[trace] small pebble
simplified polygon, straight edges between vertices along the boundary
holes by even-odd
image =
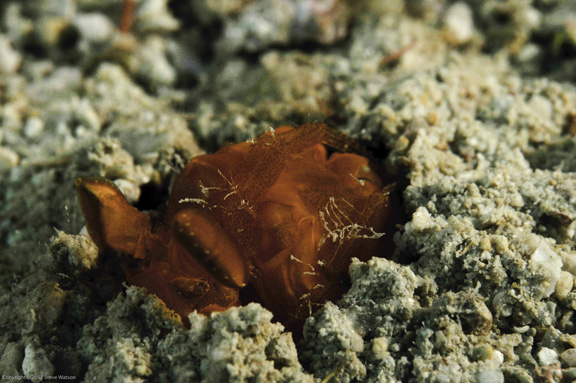
[[[519,20],[524,24],[532,28],[537,28],[541,24],[542,20],[542,14],[536,9],[532,7],[526,7],[523,12],[518,15]]]
[[[141,191],[138,185],[134,184],[134,182],[124,179],[117,179],[113,181],[118,187],[126,198],[130,203],[136,203],[140,196]]]
[[[22,371],[24,375],[32,377],[32,381],[36,383],[41,381],[43,376],[50,376],[54,374],[55,369],[43,349],[38,347],[33,344],[26,345],[24,359],[22,363]]]
[[[562,369],[563,377],[565,380],[566,381],[572,381],[576,380],[576,368],[564,368],[566,369]]]
[[[479,370],[476,376],[476,382],[479,383],[504,383],[504,376],[501,370],[495,370],[489,369],[491,370],[485,369],[487,370]]]
[[[20,158],[18,154],[12,150],[4,147],[0,147],[0,170],[4,170],[13,168],[13,167],[17,166],[20,161]]]
[[[372,341],[372,351],[374,355],[375,358],[380,360],[384,359],[387,354],[388,356],[388,340],[384,337],[380,337],[375,339]]]
[[[538,358],[541,366],[545,366],[554,364],[559,362],[557,352],[553,350],[546,347],[542,347],[542,348],[538,353]]]
[[[555,295],[558,300],[563,301],[567,298],[568,294],[572,291],[574,284],[574,278],[572,274],[566,271],[561,271],[560,276],[556,285],[555,291]]]
[[[466,3],[454,3],[447,11],[444,17],[444,31],[446,40],[451,44],[458,46],[468,43],[472,38],[474,34],[474,29],[472,12]]]
[[[37,137],[41,134],[44,129],[44,123],[40,118],[36,117],[31,117],[27,119],[27,120],[24,127],[24,134],[29,138],[33,138]]]
[[[566,350],[562,353],[560,357],[562,361],[562,363],[567,365],[571,367],[576,367],[576,348],[573,348]]]
[[[83,39],[93,42],[104,42],[110,39],[114,32],[114,26],[110,20],[102,14],[95,13],[78,14],[73,21],[74,25],[78,30]]]
[[[167,0],[144,0],[140,2],[137,14],[138,20],[137,18],[136,28],[141,32],[169,32],[177,30],[179,27],[179,21],[173,17],[168,8]]]
[[[164,41],[158,38],[151,37],[141,46],[138,52],[138,55],[140,63],[138,70],[140,76],[153,86],[164,86],[173,84],[176,79],[176,72],[167,59],[166,54]]]
[[[100,130],[101,124],[100,118],[98,114],[94,108],[88,100],[84,98],[80,101],[75,110],[75,115],[78,120],[85,126],[90,130],[96,132]]]
[[[509,250],[509,241],[507,237],[500,235],[495,235],[491,238],[492,242],[491,243],[496,251],[499,253],[504,253]]]
[[[492,361],[494,361],[499,367],[504,361],[504,355],[501,351],[495,350],[492,357]]]
[[[2,35],[0,35],[0,73],[11,73],[16,71],[20,65],[22,58],[12,47],[9,39]]]
[[[421,232],[428,229],[432,227],[433,224],[431,216],[427,210],[427,209],[423,207],[419,207],[413,214],[412,219],[412,224],[415,232]]]
[[[400,136],[397,140],[395,144],[395,150],[396,150],[401,153],[405,152],[408,148],[410,144],[410,142],[408,138],[404,136]]]
[[[559,281],[562,269],[563,263],[561,258],[545,241],[541,241],[539,245],[531,256],[530,262],[533,267],[538,270],[547,272],[550,277],[547,289],[544,292],[544,297],[548,297],[555,291],[557,282]]]
[[[63,249],[62,251],[67,255],[67,259],[73,272],[84,272],[95,269],[98,264],[98,260],[99,252],[97,247],[90,238],[85,225],[78,235],[67,234],[61,231],[56,230],[57,236],[54,240],[51,248],[53,252],[58,250],[55,249]]]

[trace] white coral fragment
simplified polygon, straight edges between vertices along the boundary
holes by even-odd
[[[556,285],[560,278],[563,264],[561,257],[544,241],[541,241],[536,250],[532,253],[530,261],[532,266],[538,269],[545,271],[550,277],[547,288],[544,292],[544,297],[548,297],[555,291]]]

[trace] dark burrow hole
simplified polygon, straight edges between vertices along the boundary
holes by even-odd
[[[155,210],[159,208],[163,204],[167,203],[169,196],[169,187],[166,181],[163,184],[159,185],[153,182],[149,182],[140,186],[141,195],[138,201],[134,206],[140,211]]]
[[[63,29],[58,39],[58,48],[64,51],[68,51],[74,49],[78,43],[80,39],[80,34],[76,27],[72,26],[68,26],[64,29]]]

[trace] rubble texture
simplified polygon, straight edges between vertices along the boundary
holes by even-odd
[[[535,0],[477,1],[413,0],[378,1],[260,0],[137,1],[111,0],[8,0],[0,3],[0,318],[0,373],[9,377],[26,376],[35,383],[60,374],[89,382],[566,382],[576,381],[576,289],[576,86],[576,2]],[[302,339],[295,339],[256,302],[207,317],[192,313],[189,329],[156,297],[125,283],[122,254],[98,250],[85,231],[73,184],[74,177],[98,175],[113,179],[132,204],[152,214],[165,203],[172,180],[192,156],[253,137],[275,126],[322,121],[356,138],[377,157],[402,196],[403,219],[391,235],[397,247],[365,263],[354,260],[350,268],[351,288],[340,301],[323,304],[305,323]]]

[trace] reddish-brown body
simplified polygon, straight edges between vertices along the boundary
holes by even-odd
[[[281,127],[252,141],[226,147],[214,154],[195,157],[188,164],[173,186],[164,225],[152,228],[149,217],[130,206],[112,182],[99,178],[77,179],[76,184],[90,234],[98,246],[113,248],[132,255],[138,261],[135,267],[125,267],[128,281],[158,295],[168,306],[184,317],[194,309],[206,314],[239,304],[239,290],[249,283],[263,306],[271,310],[279,320],[292,327],[307,317],[316,305],[328,299],[336,299],[344,292],[342,283],[352,256],[365,260],[381,251],[383,233],[391,229],[390,217],[393,209],[389,205],[389,188],[383,188],[379,177],[371,170],[367,159],[357,154],[345,153],[328,154],[325,145],[341,151],[350,151],[353,144],[349,139],[321,124],[297,128]]]

